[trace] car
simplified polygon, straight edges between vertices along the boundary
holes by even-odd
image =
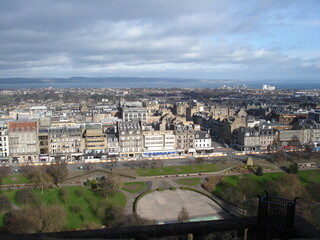
[[[20,169],[14,169],[14,172],[17,173],[21,173],[23,171]]]
[[[78,168],[81,170],[87,170],[89,168],[86,166],[79,166]]]

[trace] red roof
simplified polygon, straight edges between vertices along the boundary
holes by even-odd
[[[37,129],[37,122],[9,122],[9,131],[32,131]]]

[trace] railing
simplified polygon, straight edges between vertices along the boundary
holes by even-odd
[[[269,195],[267,191],[265,196],[259,198],[259,202],[258,221],[260,238],[263,239],[262,236],[266,236],[267,232],[276,234],[285,235],[292,231],[294,226],[295,207],[297,198],[291,200]]]

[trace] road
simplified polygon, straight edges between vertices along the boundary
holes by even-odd
[[[146,159],[127,161],[105,162],[96,162],[86,163],[82,161],[80,162],[73,162],[72,164],[68,164],[68,168],[71,172],[75,171],[84,170],[88,170],[88,167],[90,170],[99,169],[122,169],[131,168],[135,167],[136,168],[145,164],[151,164],[151,160],[155,162],[160,166],[174,166],[187,165],[191,163],[191,162],[195,162],[197,158],[193,157],[188,157],[184,156],[180,158],[169,159],[146,160]],[[215,156],[203,157],[205,163],[215,163],[229,161],[245,161],[249,155],[235,155],[235,152],[226,152],[227,156]],[[12,164],[12,169],[13,173],[19,173],[21,170],[21,166],[18,164]],[[268,158],[267,154],[256,154],[251,156],[255,158],[266,159]],[[42,162],[41,165],[45,165]]]

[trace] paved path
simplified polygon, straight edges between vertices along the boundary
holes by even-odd
[[[214,216],[218,219],[223,218],[224,210],[217,204],[209,198],[196,192],[185,190],[178,189],[174,190],[155,191],[151,193],[146,195],[140,199],[137,205],[137,213],[142,217],[155,220],[159,222],[166,221],[176,221],[179,213],[182,207],[185,207],[187,210],[190,218],[205,217],[210,216]]]

